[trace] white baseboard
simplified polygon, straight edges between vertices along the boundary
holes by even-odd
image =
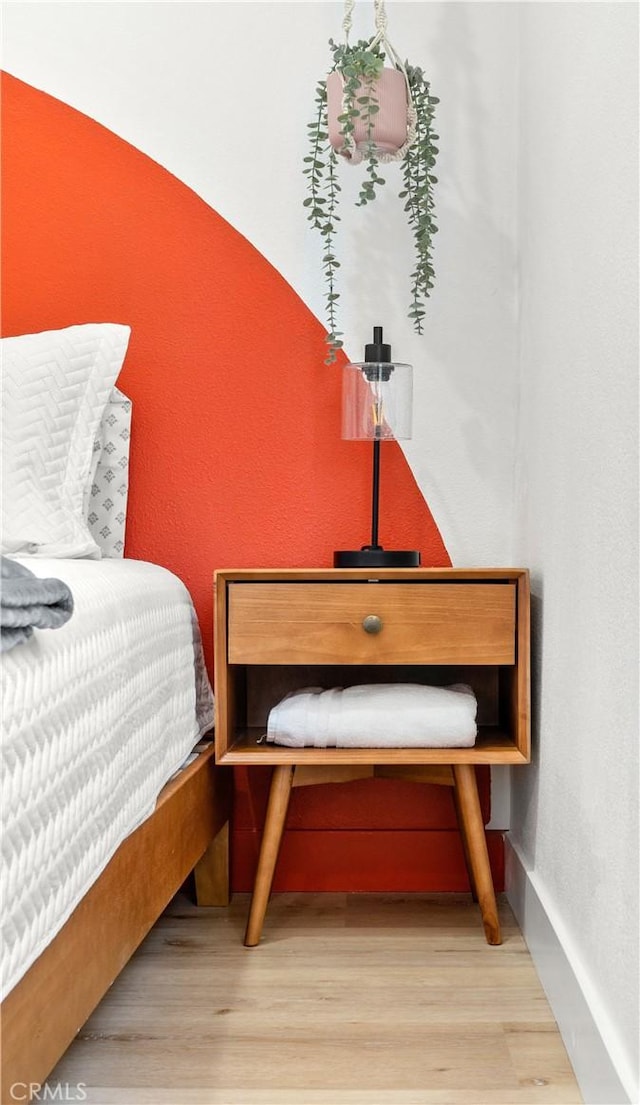
[[[598,1007],[598,1000],[579,966],[579,957],[572,954],[569,938],[559,920],[554,918],[554,911],[532,872],[528,870],[520,852],[506,835],[505,843],[506,881],[507,897],[527,944],[563,1039],[586,1105],[637,1105],[640,1099],[629,1064],[617,1042],[615,1031],[605,1014]]]

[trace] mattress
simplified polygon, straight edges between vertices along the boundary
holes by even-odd
[[[3,698],[2,775],[3,783],[0,897],[4,908],[1,970],[3,995],[9,992],[57,933],[123,841],[153,811],[159,791],[187,757],[202,734],[213,726],[213,700],[203,661],[198,625],[188,591],[174,575],[158,566],[134,560],[53,560],[32,558],[24,562],[37,576],[62,578],[72,589],[76,607],[70,621],[60,629],[36,631],[33,638],[4,655],[2,668]]]

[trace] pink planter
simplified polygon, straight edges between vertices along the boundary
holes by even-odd
[[[403,146],[407,137],[407,93],[404,75],[397,69],[385,68],[376,85],[376,98],[380,111],[376,114],[373,130],[373,140],[380,153],[395,153]],[[344,143],[337,117],[343,113],[343,81],[340,74],[334,70],[327,78],[327,98],[329,141],[338,152],[342,151]],[[367,144],[367,126],[362,120],[356,120],[354,138],[357,151],[350,151],[344,154],[355,161],[361,160]]]

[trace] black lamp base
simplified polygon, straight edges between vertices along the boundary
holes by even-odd
[[[381,548],[373,548],[365,547],[359,550],[340,550],[334,552],[334,568],[387,568],[420,567],[420,552],[415,550],[385,550]]]

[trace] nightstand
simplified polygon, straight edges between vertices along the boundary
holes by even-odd
[[[259,942],[287,812],[291,787],[373,773],[452,786],[472,892],[479,903],[487,941],[499,945],[501,938],[475,773],[475,764],[527,764],[530,758],[529,577],[524,569],[344,569],[250,569],[215,573],[216,761],[223,765],[274,765],[274,771],[245,943],[252,947]],[[478,738],[473,748],[289,748],[263,742],[269,710],[289,691],[312,685],[325,687],[400,681],[438,685],[465,682],[473,687],[478,701]]]

